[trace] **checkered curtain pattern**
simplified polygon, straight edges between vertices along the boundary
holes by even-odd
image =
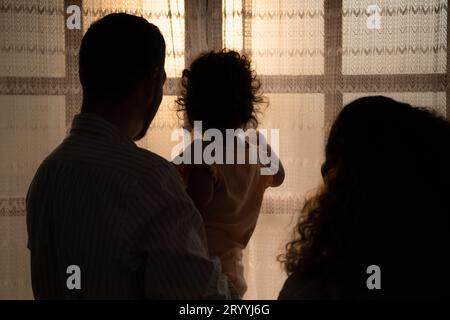
[[[267,191],[257,227],[245,253],[245,268],[249,289],[245,299],[276,299],[285,277],[276,257],[289,239],[304,200],[320,184],[320,166],[323,160],[323,149],[329,127],[343,105],[362,95],[382,94],[419,106],[426,106],[445,116],[450,116],[448,93],[447,18],[448,2],[440,0],[363,1],[305,0],[191,0],[185,2],[181,0],[76,0],[14,1],[0,0],[0,295],[2,299],[32,298],[26,233],[24,200],[29,183],[40,162],[64,137],[81,105],[81,89],[78,78],[78,50],[82,36],[92,22],[108,13],[121,11],[143,16],[161,29],[167,44],[166,69],[168,76],[162,105],[148,135],[139,145],[169,158],[171,149],[176,142],[170,142],[170,133],[182,124],[175,110],[174,100],[178,92],[181,72],[200,52],[224,47],[237,50],[249,56],[263,84],[263,90],[270,104],[261,119],[261,127],[280,129],[280,156],[286,168],[286,180],[282,187]],[[82,29],[66,29],[66,7],[78,4],[82,13]],[[379,7],[380,29],[368,28],[368,6],[375,4]]]

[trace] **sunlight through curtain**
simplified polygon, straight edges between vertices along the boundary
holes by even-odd
[[[204,30],[217,30],[224,47],[237,50],[249,56],[263,84],[263,90],[270,103],[261,120],[261,128],[280,128],[280,157],[286,169],[286,179],[282,187],[267,191],[255,232],[245,252],[245,272],[248,284],[246,299],[275,299],[286,277],[276,259],[289,239],[305,198],[320,185],[320,170],[327,131],[334,118],[344,104],[362,95],[382,94],[420,106],[426,106],[445,116],[449,114],[447,98],[447,0],[406,0],[400,1],[378,0],[379,26],[370,27],[368,7],[374,1],[294,0],[232,0],[214,1],[221,4],[221,16],[214,20],[215,25],[204,25],[195,10],[188,12],[183,0],[76,0],[72,1],[54,0],[0,0],[0,272],[0,299],[32,298],[25,221],[25,197],[28,186],[40,162],[64,137],[81,105],[81,90],[78,78],[77,54],[82,36],[92,22],[112,12],[125,12],[145,17],[160,28],[166,40],[167,50],[166,62],[167,80],[163,102],[147,136],[138,144],[169,159],[171,150],[176,143],[169,140],[172,130],[182,125],[176,113],[174,101],[179,91],[179,79],[187,61],[187,43],[196,42],[208,47],[209,36]],[[66,30],[66,7],[70,4],[80,5],[84,21],[81,30]],[[186,21],[198,24],[200,33],[187,32]],[[189,5],[201,7],[213,1],[193,1]]]

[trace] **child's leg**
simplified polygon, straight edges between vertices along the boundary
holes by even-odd
[[[243,254],[242,249],[238,248],[234,248],[226,253],[220,257],[221,259],[223,272],[229,279],[232,283],[241,298],[247,290],[247,285],[244,276],[244,268],[242,262]]]

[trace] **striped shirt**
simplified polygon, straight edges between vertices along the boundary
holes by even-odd
[[[204,227],[201,216],[185,191],[181,180],[175,168],[166,160],[149,151],[140,148],[115,126],[98,116],[82,113],[75,117],[70,134],[41,164],[30,186],[27,197],[27,223],[31,256],[32,285],[35,299],[116,299],[210,299],[230,298],[229,283],[221,272],[219,259],[208,257]],[[67,271],[70,265],[79,266],[80,290],[67,285],[77,274]]]

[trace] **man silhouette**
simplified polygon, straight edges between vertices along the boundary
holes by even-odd
[[[165,42],[158,28],[140,17],[120,13],[109,15],[92,24],[82,40],[79,57],[79,71],[83,94],[82,112],[75,117],[68,137],[41,164],[30,186],[27,197],[27,216],[33,292],[36,299],[157,298],[196,299],[229,297],[228,281],[221,272],[219,260],[208,257],[203,224],[201,216],[184,190],[181,180],[169,162],[153,153],[137,147],[134,142],[144,136],[161,103],[166,75],[164,70]],[[68,286],[68,277],[74,276],[67,269],[79,267],[79,287]]]

